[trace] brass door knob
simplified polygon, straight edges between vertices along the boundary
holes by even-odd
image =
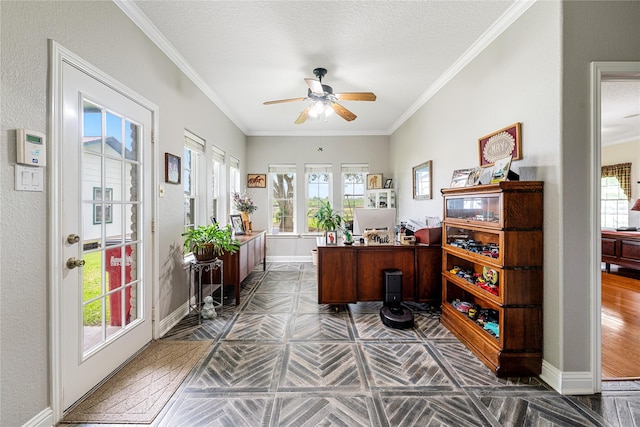
[[[85,260],[81,259],[78,259],[74,257],[72,257],[67,260],[66,264],[67,268],[72,269],[76,268],[77,267],[81,267],[85,265]]]
[[[74,244],[79,242],[80,238],[77,234],[69,234],[67,237],[67,242],[70,244]]]

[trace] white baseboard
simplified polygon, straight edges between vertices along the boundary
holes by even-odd
[[[294,262],[312,262],[312,255],[304,256],[267,256],[266,258],[267,262],[277,263]]]
[[[540,377],[543,381],[559,393],[563,395],[582,395],[595,393],[592,373],[587,371],[565,372],[559,370],[554,366],[543,360],[542,365],[542,371]]]
[[[53,412],[52,408],[48,407],[42,411],[22,426],[23,427],[51,427],[54,425],[53,418]]]
[[[189,302],[186,302],[173,312],[168,315],[168,316],[161,320],[158,326],[157,331],[158,333],[157,338],[160,338],[173,328],[177,324],[189,313]]]

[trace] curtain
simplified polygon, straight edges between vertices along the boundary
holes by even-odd
[[[621,188],[629,201],[631,198],[631,163],[622,163],[620,164],[602,166],[601,171],[601,177],[615,177],[617,178]]]

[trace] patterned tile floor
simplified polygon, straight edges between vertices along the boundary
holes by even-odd
[[[229,300],[218,317],[198,323],[196,315],[188,316],[162,339],[211,340],[211,350],[188,377],[154,422],[154,426],[522,426],[640,426],[640,382],[605,383],[607,391],[593,396],[561,396],[535,378],[498,379],[471,353],[439,323],[438,314],[425,306],[413,306],[416,323],[415,329],[400,330],[384,327],[379,318],[380,303],[365,303],[337,306],[317,305],[316,268],[310,263],[280,263],[268,265],[267,271],[255,270],[242,285],[240,306]]]

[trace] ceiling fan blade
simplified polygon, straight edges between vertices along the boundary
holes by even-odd
[[[262,103],[265,105],[269,105],[281,103],[291,102],[302,101],[308,98],[305,97],[303,98],[299,98],[283,99],[279,100],[269,101]]]
[[[296,124],[301,124],[305,122],[309,116],[309,111],[310,111],[313,104],[312,104],[303,110],[303,111],[296,120],[295,123]]]
[[[355,119],[356,119],[357,116],[353,113],[341,105],[335,102],[334,101],[331,105],[331,106],[336,113],[340,116],[347,121],[351,121]]]
[[[304,78],[305,81],[311,90],[311,92],[315,94],[322,95],[324,94],[324,90],[321,83],[317,80],[309,78]]]
[[[374,101],[377,99],[375,94],[371,92],[345,92],[343,93],[339,93],[333,94],[337,99],[345,101]]]

